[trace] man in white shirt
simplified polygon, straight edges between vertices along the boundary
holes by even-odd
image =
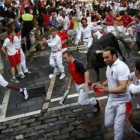
[[[77,42],[74,44],[77,44],[81,42],[81,37],[83,34],[83,40],[85,49],[88,50],[92,44],[93,40],[92,33],[92,31],[99,28],[100,30],[100,27],[95,27],[95,26],[91,24],[87,24],[87,19],[86,18],[82,18],[81,21],[82,24],[81,25],[79,28],[78,34],[77,37]]]
[[[8,31],[8,34],[5,40],[4,41],[3,45],[1,49],[2,51],[6,56],[6,58],[7,56],[9,60],[11,65],[11,70],[12,76],[11,81],[15,83],[19,83],[20,82],[16,79],[15,75],[16,77],[16,69],[18,73],[17,76],[20,78],[24,78],[24,77],[21,73],[20,75],[20,70],[19,65],[21,61],[20,58],[19,53],[18,53],[13,45],[14,38],[13,40],[14,32],[12,31]]]
[[[7,87],[11,89],[19,91],[21,95],[22,94],[23,95],[25,100],[29,99],[28,98],[28,93],[26,88],[21,88],[11,83],[9,83],[5,80],[1,74],[0,75],[0,86],[5,87]],[[2,109],[2,105],[0,105],[0,113]]]
[[[23,76],[25,74],[29,74],[32,72],[28,71],[28,70],[26,66],[26,60],[25,55],[21,47],[21,37],[20,28],[16,28],[15,30],[15,34],[14,38],[13,45],[15,48],[20,54],[21,61],[20,66],[20,72]]]
[[[129,76],[130,83],[129,84],[129,89],[132,95],[132,101],[133,107],[137,107],[140,108],[140,59],[136,59],[135,64],[134,72],[132,72]]]
[[[108,65],[107,67],[106,74],[107,80],[102,84],[100,84],[96,87],[101,89],[105,92],[109,94],[109,96],[105,110],[105,125],[108,127],[113,127],[114,129],[114,140],[122,140],[123,138],[123,134],[126,116],[126,114],[128,115],[131,108],[131,104],[130,99],[131,101],[131,96],[127,86],[128,82],[128,77],[130,73],[128,66],[123,62],[120,60],[119,60],[117,52],[113,47],[108,47],[104,50],[103,54],[104,62]]]
[[[67,17],[66,14],[66,13],[63,9],[62,14],[62,16],[64,29],[66,32],[68,29],[70,24],[69,19],[68,15]]]
[[[57,31],[56,29],[52,29],[51,35],[49,40],[43,39],[43,42],[47,44],[48,44],[48,45],[51,49],[51,53],[49,62],[52,67],[54,67],[54,68],[56,75],[62,74],[61,75],[59,79],[63,79],[65,76],[64,67],[62,63],[63,63],[62,58],[62,45],[61,38],[57,35]],[[53,73],[52,75],[51,73],[49,76],[50,79],[54,77]]]

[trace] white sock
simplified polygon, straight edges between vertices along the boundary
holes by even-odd
[[[21,87],[19,91],[22,92],[23,90]]]

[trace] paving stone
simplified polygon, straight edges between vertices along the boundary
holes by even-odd
[[[41,121],[37,122],[34,122],[30,124],[31,127],[40,125],[41,123]]]
[[[76,129],[88,129],[90,125],[88,124],[83,124],[76,126]]]
[[[113,139],[114,135],[113,132],[109,132],[111,133],[106,134],[103,136],[105,140],[112,139]]]
[[[57,118],[54,118],[45,120],[43,121],[46,123],[57,121]]]
[[[70,134],[69,136],[69,133],[65,133],[65,134],[58,136],[53,137],[54,140],[63,140],[69,138]]]
[[[14,128],[7,128],[9,129],[5,129],[0,132],[2,133],[7,133],[11,132],[15,130]]]
[[[23,133],[34,132],[34,128],[30,127],[32,128],[28,128],[21,131],[21,133]]]
[[[44,125],[40,125],[35,127],[34,129],[37,130],[48,128],[46,127],[49,125],[45,124]]]
[[[61,130],[62,135],[63,134],[74,130],[76,128],[72,126],[69,127],[65,128]]]
[[[93,137],[92,140],[102,140],[104,139],[100,136],[95,136],[97,137]]]
[[[65,128],[67,128],[67,124],[60,124],[62,125],[49,126],[48,127],[45,131],[44,129],[44,133],[53,132],[51,131],[59,130]]]
[[[81,122],[77,120],[76,121],[68,123],[69,126],[75,126],[81,124]]]
[[[36,114],[31,117],[36,117],[34,118],[38,117],[41,117],[42,115],[42,113],[38,113],[40,114]]]
[[[14,138],[17,140],[23,139],[23,135],[18,135]]]
[[[29,112],[40,110],[42,109],[42,105],[44,104],[35,104],[37,105],[29,106],[28,109]]]
[[[70,117],[75,117],[80,116],[80,113],[79,112],[75,112],[75,113],[70,114]]]
[[[24,136],[27,137],[33,136],[37,135],[37,132],[31,132],[29,133],[28,133]]]
[[[26,120],[21,123],[23,124],[28,124],[34,122],[35,122],[35,118],[27,120]]]
[[[32,117],[31,116],[27,116],[27,117],[20,118],[19,121],[28,120]]]
[[[29,100],[25,102],[17,104],[17,108],[22,108],[30,106],[35,105],[37,104],[37,100],[35,99],[31,99],[33,100]]]
[[[82,115],[75,118],[78,120],[82,120],[87,118],[87,116],[86,115]]]
[[[50,133],[48,133],[47,132],[46,137],[50,137],[58,135],[60,135],[60,131],[58,130],[54,131]]]
[[[83,110],[82,108],[77,108],[79,109],[74,109],[73,112],[79,112]]]
[[[86,131],[89,132],[97,131],[98,129],[98,127],[97,126],[94,126],[86,128]]]
[[[71,122],[75,121],[75,118],[69,118],[71,119],[67,119],[63,120],[50,123],[48,124],[51,125],[59,125]]]
[[[74,137],[69,137],[71,138],[67,138],[67,140],[76,140],[76,138]]]
[[[12,124],[9,126],[9,128],[14,127],[20,126],[21,124],[21,122],[17,122]]]
[[[93,126],[97,125],[104,124],[104,120],[96,120],[98,121],[94,121],[90,122],[90,125]]]
[[[5,125],[0,125],[0,130],[6,129],[8,127]]]
[[[82,133],[86,134],[85,133],[85,130],[79,129],[81,130],[76,130],[71,132],[71,136],[76,136]]]
[[[27,128],[27,125],[23,125],[18,127],[14,130],[19,131]]]
[[[12,124],[16,122],[16,120],[11,120],[13,121],[9,121],[3,122],[3,125],[8,125]]]

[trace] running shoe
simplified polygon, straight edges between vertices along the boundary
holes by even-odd
[[[95,111],[92,113],[96,115],[101,112],[102,108],[99,100],[96,100],[97,104],[93,106],[97,108],[97,111]]]
[[[26,77],[22,74],[17,74],[16,77],[22,79]]]
[[[23,88],[21,92],[20,92],[24,97],[25,100],[27,100],[29,96],[26,88]]]
[[[19,83],[19,81],[15,78],[11,78],[11,81],[15,83]]]

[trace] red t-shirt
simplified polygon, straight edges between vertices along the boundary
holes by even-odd
[[[113,25],[114,23],[114,17],[111,15],[107,15],[105,19],[106,19],[106,24],[109,25]]]
[[[129,26],[127,25],[130,24],[132,21],[132,17],[129,15],[123,15],[122,18],[123,26],[125,27]]]
[[[68,34],[66,32],[62,32],[58,31],[57,33],[58,35],[61,39],[61,41],[65,41],[68,37]],[[62,42],[62,49],[66,48],[66,44],[65,43],[63,44]]]
[[[121,7],[126,7],[126,5],[127,7],[126,2],[122,2],[121,5]]]
[[[49,26],[50,20],[50,15],[47,13],[43,15],[43,22],[44,26]]]
[[[70,25],[68,29],[73,29],[73,25],[72,18],[69,18]]]

